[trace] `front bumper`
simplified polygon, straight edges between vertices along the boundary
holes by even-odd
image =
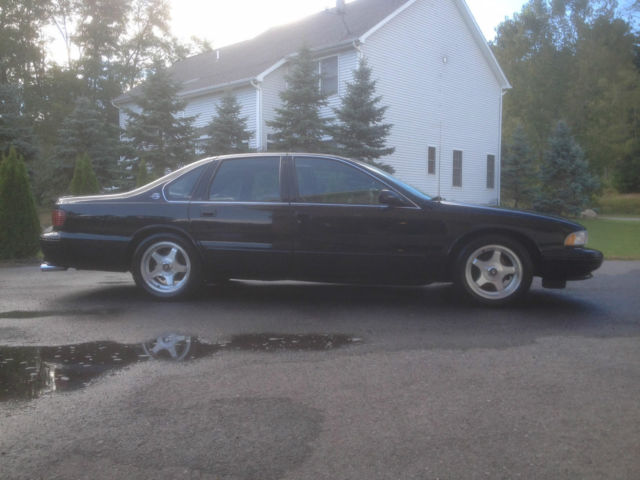
[[[537,274],[547,280],[580,280],[590,278],[593,271],[597,270],[602,265],[603,259],[603,254],[599,251],[590,249],[573,247],[566,247],[544,252],[541,256],[541,260]]]

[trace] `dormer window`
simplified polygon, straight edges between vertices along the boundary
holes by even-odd
[[[322,94],[328,97],[338,93],[338,56],[333,56],[322,59],[318,63],[320,79],[320,89]]]

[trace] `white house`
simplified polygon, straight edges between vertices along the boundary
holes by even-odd
[[[333,115],[331,108],[339,105],[360,56],[366,57],[377,81],[377,93],[383,97],[382,104],[389,106],[384,120],[394,125],[387,144],[396,148],[395,153],[380,160],[395,167],[396,176],[431,195],[438,195],[447,199],[483,204],[499,204],[502,97],[509,84],[464,0],[356,0],[350,3],[338,0],[336,6],[289,25],[273,28],[250,40],[188,58],[173,65],[170,71],[184,85],[180,95],[188,101],[184,114],[190,116],[197,115],[196,127],[203,127],[211,121],[217,103],[227,90],[232,90],[242,105],[242,114],[248,118],[248,127],[255,133],[250,146],[260,151],[269,151],[269,129],[265,123],[275,117],[274,109],[280,105],[279,92],[284,89],[289,59],[305,44],[317,57],[322,89],[330,97],[324,115]],[[118,98],[114,103],[120,107],[133,108],[134,90]],[[121,126],[125,127],[126,115],[121,111]]]

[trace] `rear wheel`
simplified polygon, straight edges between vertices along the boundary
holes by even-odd
[[[158,234],[145,239],[137,248],[133,257],[132,271],[135,282],[148,293],[156,298],[169,299],[183,298],[194,290],[200,283],[200,267],[197,256],[192,246],[180,237],[173,234]]]
[[[532,265],[529,253],[521,244],[507,237],[499,236],[487,236],[472,241],[465,246],[458,257],[455,269],[455,282],[470,298],[481,303],[489,305],[502,305],[510,303],[522,297],[530,287],[532,279]]]

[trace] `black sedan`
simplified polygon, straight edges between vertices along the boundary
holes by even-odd
[[[604,259],[599,251],[586,249],[587,233],[581,225],[566,220],[517,211],[459,204],[433,199],[370,165],[334,156],[305,154],[251,154],[208,158],[189,165],[147,185],[125,194],[61,198],[53,212],[53,226],[41,236],[45,271],[68,268],[132,272],[136,283],[155,298],[180,298],[193,291],[205,281],[214,282],[231,278],[273,280],[289,279],[327,282],[419,285],[434,282],[452,282],[468,296],[482,303],[497,305],[515,301],[528,291],[533,276],[541,276],[545,287],[562,289],[568,280],[587,279]]]

